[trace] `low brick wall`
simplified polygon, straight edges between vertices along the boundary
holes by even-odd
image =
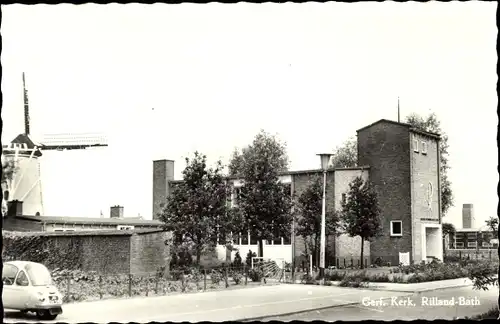
[[[10,232],[3,237],[3,254],[4,260],[20,260],[41,262],[50,268],[64,268],[72,270],[95,271],[105,274],[135,274],[154,273],[161,267],[165,267],[168,272],[170,259],[169,247],[164,243],[171,234],[160,230],[112,231],[104,231],[57,232]],[[42,260],[43,255],[34,252],[32,247],[23,250],[15,246],[8,246],[16,243],[8,236],[38,236],[44,238],[44,248],[48,249],[49,255],[58,255],[57,259]]]

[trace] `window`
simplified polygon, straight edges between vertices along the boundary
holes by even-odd
[[[291,237],[289,236],[285,236],[283,239],[283,244],[286,245],[291,245]]]
[[[119,230],[133,230],[134,228],[134,226],[118,225],[117,228]]]
[[[347,196],[346,198],[346,193],[342,193],[342,199],[341,197],[342,201],[342,204],[345,204],[346,202]]]
[[[477,247],[477,242],[468,242],[468,247],[473,247],[473,248]]]
[[[250,244],[252,245],[256,245],[258,244],[257,237],[253,236],[250,236]]]
[[[391,232],[391,236],[402,236],[402,221],[391,221],[391,229],[390,227]]]
[[[49,271],[44,265],[36,263],[32,263],[34,264],[27,265],[26,268],[28,274],[33,286],[43,286],[50,285],[52,284],[51,275]]]
[[[462,242],[456,242],[456,248],[463,248],[464,247],[464,243]]]
[[[224,232],[219,232],[218,236],[218,240],[219,244],[225,245],[227,243],[226,236]]]
[[[232,206],[235,207],[238,205],[239,200],[241,196],[241,188],[239,187],[235,187],[234,189],[233,196],[231,200]]]
[[[422,150],[421,153],[425,155],[427,154],[427,142],[423,141],[421,143]]]
[[[4,264],[3,266],[2,275],[2,279],[3,285],[13,285],[13,284],[15,280],[18,269],[16,266],[9,264]]]
[[[244,245],[248,245],[248,234],[249,233],[246,232],[242,233],[241,238],[241,244]]]
[[[484,242],[483,240],[482,245],[482,247],[491,247],[491,244],[488,242]]]
[[[20,271],[17,277],[16,281],[16,285],[21,286],[28,286],[29,284],[28,278],[25,272],[24,271]]]
[[[413,142],[413,148],[414,152],[417,152],[418,154],[419,150],[419,145],[418,145],[419,143],[417,139],[414,139]]]

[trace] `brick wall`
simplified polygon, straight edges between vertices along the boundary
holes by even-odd
[[[157,219],[158,212],[159,214],[162,208],[161,205],[166,202],[166,200],[169,195],[169,182],[174,180],[174,161],[168,160],[159,160],[157,161],[153,161],[153,219]]]
[[[72,239],[81,240],[82,270],[87,271],[97,271],[101,273],[111,274],[120,273],[128,273],[130,269],[130,235],[115,235],[111,236],[107,235],[92,235],[90,236],[62,236],[58,237],[58,240],[67,240]]]
[[[3,218],[2,230],[13,231],[41,231],[43,230],[42,225],[41,223],[22,219],[14,216],[7,216]]]
[[[144,233],[133,234],[130,239],[130,270],[132,274],[149,273],[153,273],[157,271],[159,267],[165,266],[167,272],[168,272],[170,259],[169,247],[164,242],[171,237],[171,234],[167,232],[160,232]]]
[[[382,230],[382,235],[373,241],[370,248],[372,262],[379,257],[388,262],[399,263],[399,252],[412,252],[411,196],[410,191],[410,134],[407,126],[389,122],[379,122],[358,131],[358,165],[370,165],[369,177],[374,186],[378,196],[379,206],[381,210]],[[403,235],[399,237],[390,237],[390,220],[402,220]]]

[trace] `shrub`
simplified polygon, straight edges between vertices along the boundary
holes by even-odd
[[[67,234],[69,238],[67,244],[58,244],[57,238],[52,237],[42,233],[16,232],[2,230],[3,249],[2,256],[4,261],[13,260],[21,260],[37,262],[44,264],[49,269],[64,268],[70,270],[82,269],[82,247],[81,238]]]
[[[475,265],[469,265],[466,269],[468,277],[473,281],[474,289],[488,290],[488,285],[498,285],[498,278],[493,275],[498,274],[498,265],[493,263],[487,262],[482,262]]]
[[[238,285],[239,285],[243,277],[240,272],[236,272],[232,275],[233,280],[237,286]]]
[[[239,253],[240,252],[236,252],[232,266],[237,269],[241,269],[243,266],[242,259]]]
[[[210,275],[212,283],[217,285],[221,282],[223,278],[222,274],[218,271],[214,270],[213,269]]]
[[[375,266],[379,267],[383,266],[384,262],[382,258],[378,257],[377,257],[373,263]]]
[[[349,276],[344,277],[339,284],[340,287],[345,287],[360,288],[367,287],[368,283],[366,282],[366,278],[359,276],[351,276],[347,275]]]
[[[248,277],[254,282],[259,282],[264,278],[264,274],[262,270],[258,269],[250,269],[248,273]]]
[[[339,281],[343,279],[346,275],[346,272],[334,271],[330,272],[326,272],[325,275],[325,279],[331,281]]]
[[[257,254],[256,253],[251,251],[250,249],[249,252],[248,251],[246,258],[246,262],[245,260],[247,267],[249,267],[250,268],[252,264],[252,257],[257,257]]]
[[[380,274],[368,275],[366,279],[371,282],[390,282],[389,277],[387,274],[383,273],[378,273]],[[395,277],[394,275],[393,278]]]
[[[310,274],[306,273],[301,276],[301,283],[312,284],[316,281]]]

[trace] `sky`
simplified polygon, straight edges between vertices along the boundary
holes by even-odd
[[[7,142],[23,131],[22,72],[26,72],[26,81],[29,93],[32,134],[37,139],[48,133],[105,132],[110,147],[83,151],[45,152],[40,161],[45,215],[98,217],[101,211],[108,216],[110,205],[123,205],[125,216],[152,218],[152,160],[175,159],[175,177],[180,180],[185,158],[197,150],[207,155],[210,163],[220,159],[226,164],[234,148],[248,145],[261,128],[286,142],[292,170],[320,168],[318,153],[332,151],[362,127],[383,118],[397,121],[397,102],[399,96],[402,120],[410,113],[427,114],[436,113],[449,137],[449,174],[456,203],[444,220],[461,227],[462,204],[473,203],[478,224],[496,213],[498,201],[497,145],[496,2],[432,2],[334,3],[292,4],[156,4],[12,5],[2,6],[2,41],[3,143]]]

